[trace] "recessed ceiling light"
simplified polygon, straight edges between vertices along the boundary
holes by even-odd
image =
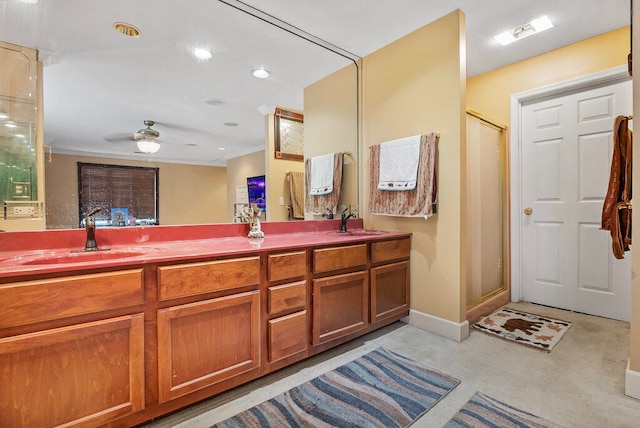
[[[193,56],[200,60],[205,61],[206,61],[212,58],[213,54],[210,49],[204,48],[193,48],[192,51]]]
[[[221,105],[225,105],[226,103],[227,102],[221,99],[211,98],[208,99],[206,99],[205,102],[206,103],[210,105],[216,106]]]
[[[544,31],[554,26],[546,15],[519,26],[511,30],[502,33],[494,37],[497,42],[504,46],[516,41],[537,33]]]
[[[230,127],[234,127],[238,126],[238,123],[232,122],[225,122],[224,125]]]
[[[38,4],[39,0],[20,0],[20,2],[27,4]]]
[[[268,70],[262,67],[258,68],[257,68],[252,71],[253,76],[257,78],[264,79],[268,77],[269,77],[270,73]]]
[[[113,24],[116,31],[126,36],[134,37],[138,37],[141,33],[139,29],[134,26],[133,25],[122,22],[117,22]]]
[[[221,147],[217,148],[221,151],[223,151],[227,149],[224,147]]]

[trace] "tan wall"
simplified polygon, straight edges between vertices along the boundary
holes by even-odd
[[[357,69],[355,64],[351,64],[315,83],[305,88],[304,92],[305,132],[305,158],[337,152],[351,152],[351,156],[344,156],[343,175],[343,188],[342,205],[358,205],[357,142]]]
[[[275,126],[273,113],[265,116],[265,136],[267,149],[265,155],[266,187],[267,221],[288,221],[288,212],[287,205],[290,204],[288,182],[286,179],[287,172],[297,172],[304,171],[304,163],[300,161],[281,159],[275,159]],[[284,198],[283,205],[279,204],[280,197]],[[289,110],[286,106],[279,106],[284,109]]]
[[[470,78],[467,82],[467,107],[503,124],[509,125],[510,94],[516,93],[586,75],[625,64],[629,48],[629,28],[625,27],[515,64]]]
[[[368,203],[368,168],[369,146],[393,139],[434,131],[441,133],[438,151],[439,161],[439,192],[438,213],[429,219],[392,217],[369,215],[365,216],[366,228],[409,232],[413,233],[411,257],[411,307],[415,310],[455,322],[462,322],[465,317],[465,287],[464,258],[465,238],[463,234],[464,214],[465,150],[466,134],[465,115],[465,15],[457,10],[379,50],[363,58],[363,168],[362,181],[364,214]]]
[[[234,205],[236,202],[236,186],[242,186],[246,187],[247,183],[246,178],[251,177],[265,175],[265,150],[238,157],[227,161],[227,215],[226,222],[234,222],[233,211]],[[269,209],[268,204],[266,209]]]
[[[96,163],[132,166],[153,167],[159,168],[159,217],[161,225],[216,223],[227,222],[226,209],[226,168],[206,166],[126,160],[58,154],[53,154],[51,162],[45,162],[47,228],[78,228],[78,197],[77,162]]]

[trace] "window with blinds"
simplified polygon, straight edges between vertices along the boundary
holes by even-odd
[[[79,227],[84,227],[84,216],[95,208],[101,207],[101,211],[94,215],[97,226],[122,226],[159,224],[158,211],[158,168],[139,167],[86,163],[78,162]]]

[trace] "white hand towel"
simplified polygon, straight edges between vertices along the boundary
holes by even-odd
[[[416,185],[417,175],[419,160],[421,135],[394,140],[380,144],[380,155],[379,178],[378,189],[382,190],[405,191],[414,189]]]
[[[311,166],[310,179],[311,181],[309,195],[319,195],[330,194],[333,190],[334,157],[334,153],[323,155],[311,158]]]

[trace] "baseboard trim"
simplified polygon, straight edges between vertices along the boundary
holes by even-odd
[[[631,370],[630,367],[630,362],[628,362],[625,377],[625,394],[633,398],[640,399],[640,372]]]
[[[409,324],[416,327],[439,335],[459,342],[465,339],[469,336],[469,324],[467,320],[463,321],[462,323],[458,323],[445,319],[411,309],[409,316]]]

